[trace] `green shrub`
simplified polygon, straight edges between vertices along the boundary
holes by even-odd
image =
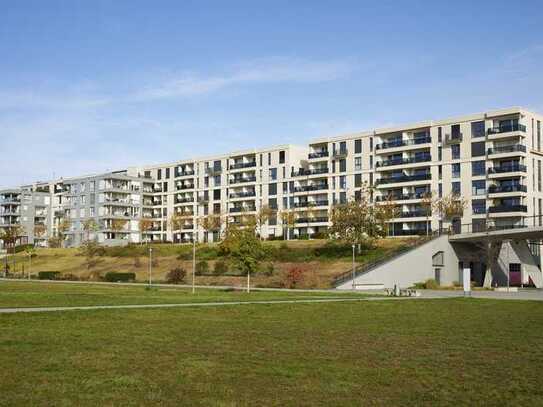
[[[209,265],[207,261],[199,261],[196,265],[196,269],[195,271],[196,275],[201,275],[208,274],[209,272]]]
[[[136,276],[135,273],[131,272],[126,272],[122,273],[118,272],[109,272],[104,275],[104,280],[108,282],[128,282],[135,281]]]
[[[229,270],[229,267],[227,262],[223,260],[217,260],[214,265],[213,273],[216,275],[222,275],[226,274]]]
[[[170,270],[166,276],[166,282],[170,284],[179,284],[184,282],[186,276],[186,272],[183,268],[179,267],[175,267],[177,268]]]
[[[263,264],[262,264],[259,271],[264,275],[267,276],[271,276],[273,275],[275,270],[274,268],[274,264],[272,262],[268,262]]]
[[[25,251],[34,247],[34,245],[32,244],[22,244],[24,245],[19,245],[15,247],[14,252],[16,253],[20,253]]]
[[[43,280],[55,280],[59,278],[61,273],[57,271],[40,271],[38,274],[38,279]]]

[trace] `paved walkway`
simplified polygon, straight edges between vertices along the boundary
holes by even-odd
[[[322,303],[345,302],[373,301],[378,300],[398,300],[407,299],[410,297],[366,297],[362,298],[333,298],[311,299],[289,300],[273,300],[251,301],[236,301],[214,302],[192,303],[164,304],[150,304],[128,305],[114,305],[92,306],[73,306],[51,307],[33,307],[11,308],[0,308],[0,314],[17,313],[42,312],[68,311],[75,310],[90,310],[113,309],[133,309],[156,308],[198,307],[209,307],[220,306],[243,305],[266,304],[285,304],[308,303]]]
[[[543,301],[543,290],[539,289],[520,289],[516,292],[508,292],[485,290],[480,290],[472,291],[470,296],[473,298],[488,299],[513,300],[530,300]],[[458,290],[418,290],[421,294],[421,298],[445,298],[464,297],[463,291]]]

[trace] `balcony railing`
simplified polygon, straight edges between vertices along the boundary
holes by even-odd
[[[183,190],[194,189],[194,184],[184,184],[180,185],[177,185],[177,190]]]
[[[508,146],[501,146],[490,148],[488,150],[488,155],[507,153],[516,152],[526,152],[526,146],[522,145],[512,145]]]
[[[348,150],[346,149],[341,149],[333,151],[333,157],[336,158],[346,157],[348,154]]]
[[[425,173],[427,174],[405,175],[393,177],[383,178],[376,180],[376,185],[385,184],[398,183],[429,180],[431,179],[431,173]]]
[[[193,170],[187,170],[183,171],[176,171],[175,176],[176,177],[192,176],[195,175],[195,171]]]
[[[521,124],[516,124],[504,125],[496,127],[493,127],[488,129],[488,134],[498,134],[512,132],[520,131],[521,132],[526,132],[526,126]]]
[[[247,192],[232,193],[229,195],[230,199],[240,198],[253,197],[257,196],[256,195],[256,191],[249,191]]]
[[[392,194],[389,196],[377,196],[376,198],[376,202],[385,202],[389,200],[398,201],[406,200],[423,199],[426,193],[412,193],[408,194]]]
[[[490,194],[497,193],[518,192],[527,192],[527,187],[524,185],[507,185],[497,186],[493,185],[488,188],[488,193]]]
[[[328,222],[328,217],[313,217],[311,218],[299,218],[295,220],[295,223],[299,224],[318,223],[324,222]]]
[[[406,229],[396,230],[390,231],[389,235],[392,236],[413,236],[432,235],[432,231],[431,228],[425,229],[427,228],[416,228],[412,229]]]
[[[397,218],[403,218],[422,217],[431,216],[431,214],[423,210],[418,210],[414,211],[409,211],[401,212],[394,216]]]
[[[325,190],[329,189],[327,184],[322,184],[320,185],[310,185],[295,187],[292,192],[296,193],[299,192],[317,191],[320,190]]]
[[[514,212],[527,212],[527,206],[523,205],[496,205],[498,206],[493,206],[489,207],[489,213],[495,213]]]
[[[256,161],[251,161],[243,163],[245,162],[231,164],[229,168],[232,170],[246,168],[256,167],[257,164]]]
[[[401,158],[388,160],[384,160],[376,163],[376,167],[384,167],[389,166],[409,164],[425,162],[431,161],[431,157],[430,155],[426,155],[424,156],[405,158]]]
[[[329,152],[326,150],[324,151],[322,151],[310,153],[308,154],[308,158],[311,159],[317,158],[328,157],[329,156]]]
[[[328,167],[323,167],[325,168],[305,169],[300,169],[296,172],[292,172],[291,176],[293,177],[302,176],[315,175],[320,174],[324,174],[328,173]]]
[[[243,183],[257,182],[256,181],[256,176],[254,176],[250,177],[238,178],[230,179],[230,184]]]
[[[423,144],[430,143],[432,138],[430,136],[422,137],[422,138],[403,140],[397,140],[388,142],[384,142],[380,144],[377,144],[375,148],[376,150],[408,146]]]
[[[454,133],[452,134],[446,134],[445,137],[445,144],[457,144],[463,141],[463,134],[461,133]]]
[[[221,173],[222,171],[222,167],[210,167],[206,168],[206,174],[211,175],[216,175]]]
[[[240,213],[245,211],[249,212],[250,211],[256,211],[256,207],[248,206],[246,207],[234,207],[229,209],[229,212],[232,213]]]
[[[513,165],[504,165],[497,167],[493,167],[488,169],[489,174],[503,173],[516,172],[526,172],[527,169],[525,165],[517,164]]]
[[[319,201],[308,201],[298,202],[294,202],[293,205],[296,208],[301,208],[317,206],[328,206],[329,202],[328,200],[321,200]]]
[[[176,204],[191,203],[195,202],[194,201],[194,198],[177,198],[175,201]]]

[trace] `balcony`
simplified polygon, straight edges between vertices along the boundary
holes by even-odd
[[[396,215],[395,214],[395,218],[407,218],[420,217],[424,217],[431,216],[431,212],[427,214],[427,212],[423,210],[417,210],[413,211],[409,211],[401,212]]]
[[[178,204],[188,203],[192,203],[194,202],[194,198],[190,197],[191,198],[176,198],[175,203]]]
[[[229,196],[230,199],[242,198],[255,197],[256,195],[256,191],[249,191],[247,192],[231,193]]]
[[[246,177],[230,179],[229,183],[231,184],[244,183],[256,182],[256,176],[251,176],[253,177]]]
[[[489,213],[496,213],[515,212],[527,212],[527,206],[523,205],[495,205],[497,206],[493,206],[489,207]]]
[[[205,171],[207,175],[213,176],[218,175],[222,173],[222,167],[218,166],[220,167],[207,167]]]
[[[317,191],[321,190],[325,190],[329,189],[327,184],[322,184],[320,185],[307,185],[303,186],[295,187],[292,192],[296,193],[301,192]]]
[[[256,161],[251,161],[249,162],[243,162],[231,164],[229,168],[232,170],[247,168],[256,167],[257,165]]]
[[[488,173],[491,174],[507,173],[514,172],[526,172],[526,165],[516,164],[514,165],[504,165],[497,167],[493,167],[488,169]]]
[[[326,150],[322,150],[324,151],[319,151],[311,153],[308,154],[308,159],[313,159],[327,157],[329,156],[329,152]]]
[[[203,204],[205,204],[209,202],[209,200],[210,200],[208,195],[199,195],[197,199],[198,203]]]
[[[328,167],[323,167],[325,168],[305,169],[300,169],[296,172],[292,172],[291,176],[294,177],[305,176],[323,174],[327,174],[328,172]]]
[[[515,124],[498,126],[499,127],[493,127],[488,129],[488,133],[489,135],[507,133],[520,131],[525,133],[526,131],[526,126],[518,123]]]
[[[525,153],[527,151],[526,146],[518,144],[517,145],[503,146],[496,147],[490,148],[487,151],[488,155],[502,154],[507,153],[521,152]]]
[[[446,134],[445,137],[445,144],[449,145],[454,144],[458,144],[462,142],[463,138],[463,134],[461,133],[454,133],[452,134]]]
[[[295,220],[296,225],[297,224],[301,224],[318,223],[328,222],[328,217],[313,217],[311,218],[299,218]]]
[[[398,176],[394,177],[383,178],[376,180],[376,185],[387,184],[408,182],[419,181],[431,180],[431,176],[430,172],[425,174],[407,175]]]
[[[294,202],[293,205],[294,208],[302,208],[311,207],[324,206],[328,206],[329,202],[328,200],[321,200],[319,201],[312,201]]]
[[[403,140],[397,140],[388,142],[384,142],[375,146],[375,150],[379,150],[408,146],[418,145],[422,144],[431,143],[431,136],[427,136],[422,138]]]
[[[343,158],[347,157],[348,153],[348,150],[346,149],[341,149],[333,151],[333,158],[337,159],[339,158]]]
[[[389,200],[395,201],[412,200],[419,199],[423,199],[426,193],[411,193],[409,194],[393,194],[389,196],[377,196],[376,198],[376,202],[385,202]]]
[[[250,206],[246,206],[248,207],[234,207],[229,209],[229,212],[232,213],[236,213],[247,212],[256,211],[256,207]]]
[[[175,176],[176,177],[182,177],[189,176],[193,176],[195,175],[195,171],[194,170],[190,170],[178,171],[176,169]]]
[[[383,167],[399,165],[419,163],[432,161],[431,160],[431,156],[429,155],[426,155],[418,157],[403,158],[387,160],[384,160],[376,163],[376,167]]]
[[[395,230],[391,231],[389,235],[392,236],[421,236],[429,234],[431,236],[432,232],[431,228],[425,229],[427,228],[417,228],[415,229],[407,229]]]
[[[493,185],[488,188],[488,193],[491,194],[501,193],[520,192],[527,192],[527,187],[523,185],[505,185],[499,186]]]
[[[176,189],[179,190],[185,190],[194,189],[194,184],[183,184],[181,185],[177,185]]]

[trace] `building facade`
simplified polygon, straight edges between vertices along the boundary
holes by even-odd
[[[329,212],[333,205],[358,198],[371,186],[370,200],[376,205],[392,200],[398,207],[397,216],[389,223],[389,235],[394,236],[421,235],[433,230],[453,228],[456,232],[481,230],[487,227],[516,227],[541,222],[543,193],[542,182],[541,116],[518,107],[447,119],[430,121],[315,140],[307,146],[288,145],[244,151],[147,167],[138,166],[114,173],[58,180],[0,191],[0,227],[20,224],[31,242],[46,246],[48,238],[56,234],[63,219],[69,219],[69,230],[65,235],[68,246],[76,246],[87,236],[91,235],[106,244],[148,241],[218,241],[227,222],[240,222],[242,216],[256,213],[264,206],[293,213],[293,225],[284,225],[280,216],[273,216],[258,230],[263,238],[299,238],[323,236],[329,224]],[[428,218],[423,199],[430,193],[437,198],[453,194],[461,196],[467,204],[462,216],[446,220],[435,211]],[[221,216],[222,228],[205,229],[199,220],[210,214]],[[99,227],[90,233],[83,226],[88,219],[93,219]],[[170,220],[175,213],[184,220],[173,230]],[[142,220],[149,221],[144,231],[141,227]]]

